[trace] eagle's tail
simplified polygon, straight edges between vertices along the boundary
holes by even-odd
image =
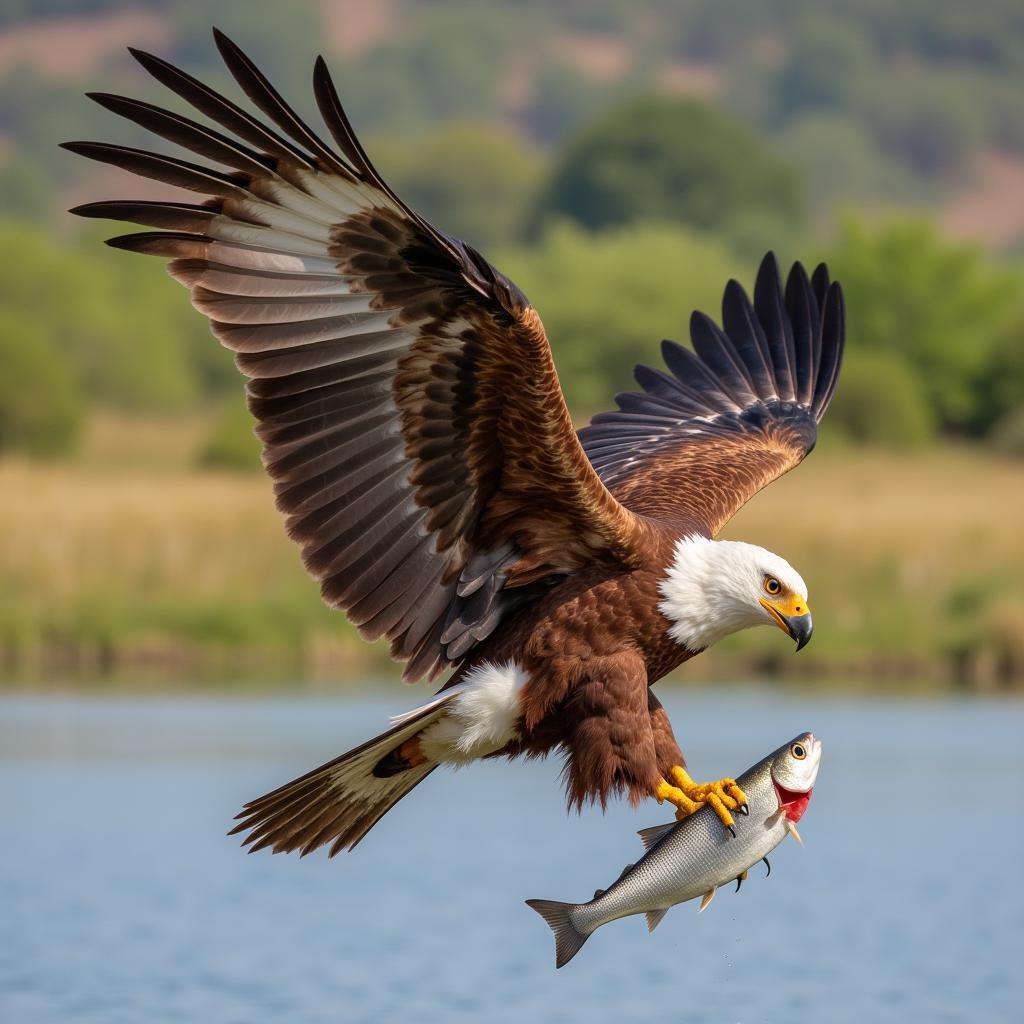
[[[353,849],[382,816],[435,769],[437,762],[425,759],[421,754],[411,763],[401,757],[401,746],[443,715],[446,705],[456,694],[450,691],[427,704],[393,720],[392,728],[311,772],[247,804],[237,817],[240,821],[228,834],[249,831],[243,845],[251,845],[250,853],[269,846],[274,853],[300,850],[302,856],[330,842],[329,857],[344,849]]]

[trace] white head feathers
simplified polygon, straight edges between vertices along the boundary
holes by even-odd
[[[760,604],[766,575],[775,576],[787,590],[807,598],[806,585],[800,575],[781,557],[756,545],[732,541],[715,541],[699,536],[686,536],[677,541],[673,561],[659,586],[662,597],[658,607],[671,623],[669,632],[673,639],[694,651],[709,647],[725,636],[742,629],[763,624],[775,624],[771,614]]]

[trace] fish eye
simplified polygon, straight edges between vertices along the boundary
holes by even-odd
[[[806,749],[802,743],[797,742],[791,746],[790,751],[793,757],[798,760],[806,759],[807,753]]]
[[[778,594],[781,589],[781,585],[778,579],[767,574],[764,581],[764,588],[766,592],[772,595]]]

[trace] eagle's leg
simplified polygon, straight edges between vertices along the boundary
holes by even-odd
[[[743,791],[731,777],[707,783],[695,783],[682,766],[676,765],[671,768],[669,774],[674,787],[687,797],[689,802],[698,806],[710,805],[725,827],[731,829],[734,823],[730,811],[740,809],[743,814],[747,805],[747,798]],[[677,820],[693,812],[677,805]]]

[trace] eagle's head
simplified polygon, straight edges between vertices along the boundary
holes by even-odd
[[[710,540],[699,536],[686,536],[677,541],[673,559],[659,585],[662,598],[658,607],[670,623],[669,634],[692,652],[704,649],[732,632],[758,625],[775,625],[796,641],[798,651],[809,642],[812,632],[812,620],[807,600],[807,588],[801,576],[784,559],[760,547],[742,542]]]

